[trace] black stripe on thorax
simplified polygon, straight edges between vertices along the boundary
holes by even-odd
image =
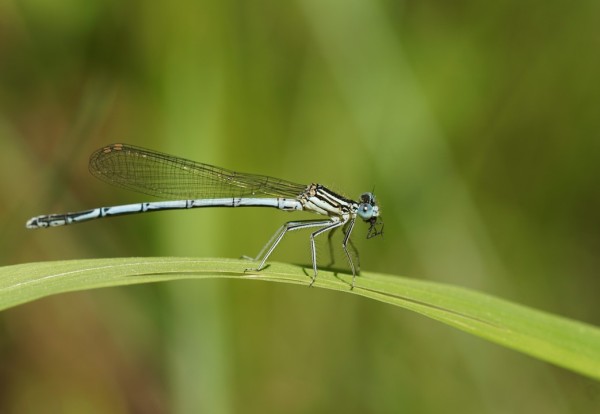
[[[319,198],[338,208],[346,209],[350,209],[351,205],[356,203],[334,192],[319,184],[314,184],[314,196]]]

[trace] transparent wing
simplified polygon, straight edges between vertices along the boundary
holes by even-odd
[[[185,199],[239,197],[274,197],[297,198],[308,186],[266,176],[242,173],[180,158],[170,155],[125,144],[112,144],[96,151],[90,156],[89,170],[96,177],[111,184],[144,194],[167,199]]]

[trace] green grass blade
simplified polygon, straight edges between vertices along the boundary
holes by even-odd
[[[593,378],[600,380],[600,328],[557,316],[463,288],[393,276],[362,272],[353,291],[349,289],[350,276],[321,270],[315,286],[356,294],[411,310],[491,341]],[[223,278],[255,279],[300,284],[306,288],[310,279],[306,269],[295,265],[274,263],[261,272],[243,273],[249,263],[241,260],[177,258],[120,258],[106,259],[42,262],[0,267],[0,310],[53,294],[94,288],[183,279]]]

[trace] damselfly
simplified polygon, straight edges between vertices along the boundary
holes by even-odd
[[[341,227],[343,232],[342,247],[353,275],[352,288],[359,269],[354,264],[348,248],[349,244],[358,260],[358,253],[349,239],[357,217],[369,224],[367,239],[383,234],[383,225],[373,192],[362,193],[358,201],[350,200],[318,184],[303,185],[263,175],[247,174],[184,159],[170,155],[125,144],[112,144],[96,151],[90,156],[89,169],[94,176],[111,184],[152,196],[164,198],[171,201],[146,202],[99,208],[77,212],[37,216],[27,221],[26,227],[30,229],[65,225],[106,217],[164,210],[212,207],[270,207],[286,211],[306,211],[324,215],[328,219],[293,221],[287,222],[276,232],[254,260],[260,262],[257,268],[246,271],[259,271],[263,269],[268,258],[286,234],[291,231],[310,228],[318,229],[310,235],[311,258],[314,272],[310,284],[314,283],[317,276],[317,261],[315,237],[329,231],[329,243],[335,230]]]

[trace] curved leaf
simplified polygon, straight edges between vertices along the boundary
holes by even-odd
[[[478,336],[596,379],[600,379],[600,329],[587,324],[567,319],[463,288],[395,276],[362,272],[354,289],[350,289],[351,276],[320,270],[315,286],[355,294],[406,308]],[[309,285],[310,277],[304,268],[294,265],[273,263],[261,272],[243,272],[249,263],[242,260],[178,258],[115,258],[103,259],[42,262],[0,267],[0,310],[58,293],[95,288],[182,279],[225,278],[253,279]]]

